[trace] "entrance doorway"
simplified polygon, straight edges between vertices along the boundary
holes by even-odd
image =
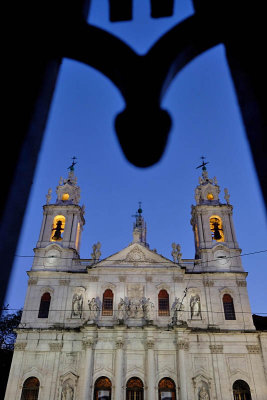
[[[134,377],[128,380],[126,388],[126,400],[143,400],[144,396],[143,397],[144,389],[143,383],[140,378]]]

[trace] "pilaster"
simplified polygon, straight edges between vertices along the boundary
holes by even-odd
[[[92,387],[93,362],[94,352],[95,339],[92,337],[88,338],[83,339],[83,348],[85,352],[84,356],[83,373],[83,378],[82,380],[83,386],[81,390],[81,400],[87,400],[91,399]]]
[[[178,380],[180,389],[180,393],[179,400],[188,400],[187,385],[188,376],[187,375],[187,360],[189,347],[189,343],[185,338],[181,337],[178,334],[177,341],[177,351],[178,367],[179,375]]]
[[[147,351],[146,360],[146,366],[147,386],[147,396],[148,400],[154,400],[156,397],[155,388],[156,384],[155,379],[155,364],[154,347],[155,343],[153,339],[154,338],[148,338],[146,342],[146,353]]]
[[[123,364],[124,346],[124,342],[123,337],[117,337],[115,344],[116,351],[115,352],[115,394],[114,399],[118,400],[122,400],[123,398]]]

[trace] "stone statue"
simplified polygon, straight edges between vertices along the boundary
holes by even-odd
[[[172,242],[172,246],[173,250],[171,254],[173,258],[174,263],[180,263],[181,261],[182,255],[181,250],[181,246],[179,244],[173,243]]]
[[[136,312],[135,317],[138,318],[143,318],[144,316],[143,304],[142,300],[140,300],[135,302]]]
[[[127,313],[130,319],[131,318],[135,318],[136,314],[136,305],[134,300],[129,300],[129,302],[127,308]]]
[[[52,190],[51,187],[48,191],[48,194],[46,196],[46,205],[49,205],[52,197],[51,194],[52,194]]]
[[[230,196],[227,188],[225,188],[224,191],[225,195],[224,196],[225,201],[226,199],[227,204],[230,204]]]
[[[152,321],[153,319],[153,311],[154,305],[151,301],[149,297],[148,299],[145,300],[143,305],[144,315],[145,319],[148,321]]]
[[[198,295],[191,297],[190,301],[191,319],[193,319],[195,317],[201,318],[201,312],[200,299]]]
[[[199,400],[209,400],[209,394],[207,390],[203,385],[199,392],[199,397],[198,395]]]
[[[70,384],[68,383],[65,385],[64,386],[62,390],[61,396],[61,400],[73,400],[74,398],[74,390]]]
[[[173,325],[177,324],[178,321],[183,321],[184,319],[184,315],[183,310],[184,312],[184,306],[179,298],[175,297],[175,300],[173,304],[171,309],[172,311],[172,323]]]
[[[83,302],[83,298],[82,294],[75,293],[73,297],[72,304],[72,317],[77,317],[81,318],[82,316]]]
[[[100,309],[100,308],[97,303],[95,298],[92,298],[90,302],[90,299],[88,302],[90,314],[89,320],[95,321],[97,319]]]
[[[118,312],[117,317],[119,321],[120,321],[124,320],[126,313],[127,306],[125,301],[121,298],[120,297],[120,301],[118,305]]]
[[[101,248],[101,244],[102,243],[98,242],[97,243],[93,245],[93,252],[91,253],[91,257],[94,262],[99,261],[100,257],[101,257],[101,253],[100,248]]]

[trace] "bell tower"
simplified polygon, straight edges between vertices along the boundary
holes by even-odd
[[[81,235],[85,223],[84,216],[84,206],[79,206],[80,196],[80,188],[77,184],[77,179],[74,173],[74,161],[69,170],[67,179],[60,178],[59,184],[56,189],[56,202],[51,204],[52,192],[50,188],[46,197],[46,205],[43,206],[43,219],[38,242],[35,249],[35,257],[32,269],[53,268],[66,270],[72,268],[74,260],[79,258]]]
[[[195,197],[196,205],[192,206],[191,218],[191,222],[193,229],[195,241],[195,258],[202,261],[199,265],[199,270],[215,271],[220,270],[240,272],[243,271],[241,260],[239,256],[241,252],[237,242],[232,217],[233,211],[233,207],[230,203],[230,196],[227,189],[224,189],[224,195],[225,203],[222,203],[219,198],[220,190],[216,177],[212,178],[208,178],[208,172],[206,168],[206,163],[202,162],[202,175],[199,179],[199,183],[195,190]]]

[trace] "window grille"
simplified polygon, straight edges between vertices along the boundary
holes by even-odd
[[[133,377],[127,382],[126,391],[126,400],[143,400],[143,394],[144,390],[143,387],[143,383],[139,378],[135,377]]]
[[[232,297],[228,294],[225,294],[223,297],[223,304],[224,308],[225,320],[236,320],[235,311]]]
[[[103,296],[102,309],[102,315],[105,316],[112,316],[113,314],[113,294],[112,290],[108,289],[104,292]]]
[[[169,296],[167,291],[165,290],[161,290],[158,295],[158,315],[161,316],[168,316],[170,315],[169,308]]]

